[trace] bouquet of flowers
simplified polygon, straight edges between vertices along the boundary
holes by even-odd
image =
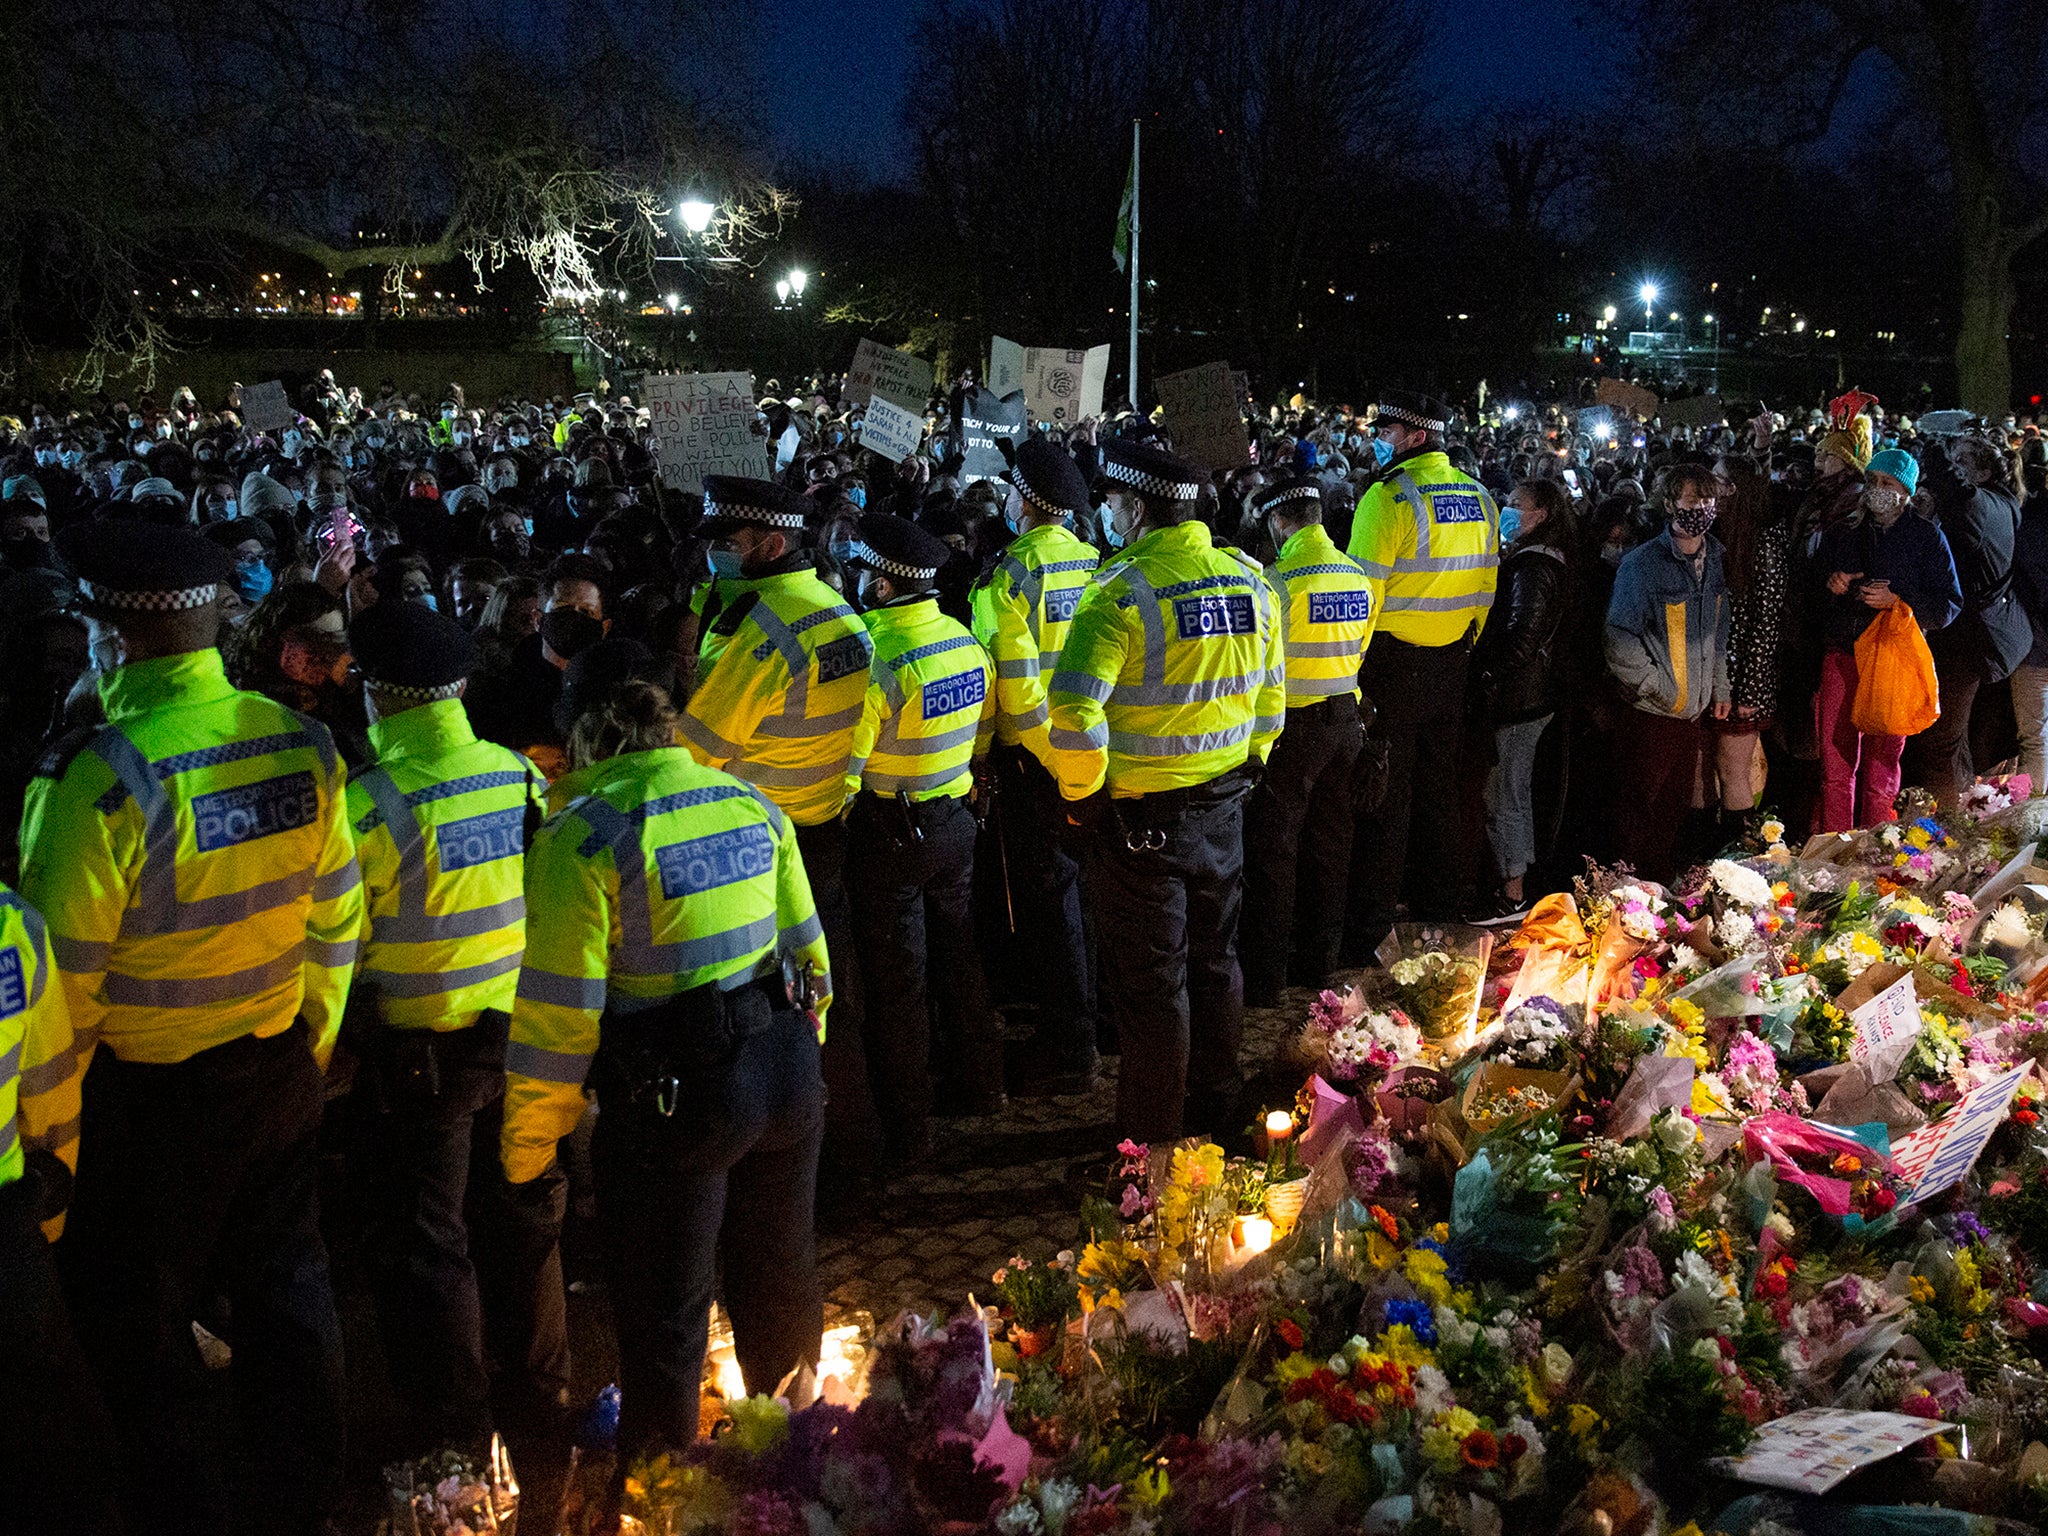
[[[1583,1025],[1584,1011],[1576,1005],[1563,1004],[1545,996],[1531,999],[1509,1013],[1486,1049],[1488,1057],[1533,1070],[1560,1071],[1568,1069],[1574,1037]]]
[[[392,1531],[412,1536],[513,1536],[517,1525],[519,1488],[503,1441],[494,1434],[485,1465],[455,1450],[385,1467]]]
[[[1396,988],[1401,1013],[1416,1025],[1425,1040],[1462,1049],[1476,1030],[1487,961],[1491,951],[1491,935],[1483,934],[1473,941],[1459,941],[1444,930],[1400,923],[1381,947],[1380,957]]]
[[[1362,1093],[1401,1064],[1420,1059],[1423,1035],[1402,1010],[1372,1011],[1360,989],[1350,988],[1341,993],[1325,989],[1312,1006],[1298,1043],[1299,1052],[1312,1069],[1334,1086]]]
[[[1042,1352],[1075,1309],[1079,1298],[1072,1251],[1063,1251],[1048,1262],[1035,1265],[1022,1256],[1014,1256],[991,1276],[1004,1309],[1012,1322],[1012,1340],[1021,1356],[1028,1357]]]

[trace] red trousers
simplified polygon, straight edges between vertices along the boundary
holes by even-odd
[[[1893,819],[1893,805],[1901,784],[1901,759],[1906,737],[1860,733],[1850,718],[1858,677],[1854,653],[1829,651],[1823,657],[1820,683],[1815,702],[1817,735],[1820,748],[1823,778],[1815,832],[1841,832],[1869,826]]]

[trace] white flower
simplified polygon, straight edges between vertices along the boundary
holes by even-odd
[[[1470,1346],[1479,1334],[1479,1325],[1463,1317],[1453,1308],[1440,1304],[1433,1310],[1440,1342],[1461,1348]]]
[[[1755,946],[1758,942],[1754,921],[1746,912],[1736,911],[1722,914],[1713,922],[1713,933],[1718,943],[1732,953],[1741,953]]]
[[[1658,1140],[1668,1152],[1675,1154],[1686,1152],[1699,1138],[1700,1134],[1697,1127],[1683,1115],[1675,1111],[1666,1111],[1658,1116],[1653,1127]]]
[[[1329,1358],[1326,1364],[1331,1373],[1340,1378],[1348,1375],[1351,1363],[1346,1353],[1341,1350]]]
[[[1767,1218],[1767,1224],[1779,1237],[1781,1241],[1790,1243],[1796,1236],[1796,1228],[1789,1215],[1780,1210],[1773,1209]]]
[[[1441,1369],[1434,1365],[1425,1365],[1417,1369],[1413,1383],[1416,1394],[1416,1409],[1418,1416],[1426,1419],[1455,1406],[1455,1399],[1448,1379]]]
[[[1563,1345],[1553,1342],[1545,1345],[1541,1354],[1541,1370],[1545,1385],[1553,1392],[1561,1390],[1570,1378],[1574,1364],[1572,1355]]]
[[[1003,1536],[1034,1536],[1044,1528],[1039,1508],[1027,1499],[1020,1498],[998,1514],[995,1521],[996,1530]]]
[[[1487,1326],[1480,1331],[1489,1344],[1498,1351],[1505,1352],[1509,1346],[1509,1330],[1498,1326]]]
[[[1982,929],[1981,942],[2016,949],[2024,949],[2033,942],[2034,934],[2024,909],[2017,901],[2008,901],[2000,906]]]
[[[1671,969],[1687,971],[1697,968],[1701,963],[1700,955],[1688,945],[1680,943],[1673,946],[1670,956]]]
[[[1768,880],[1732,860],[1720,859],[1711,864],[1709,872],[1714,884],[1731,900],[1745,907],[1756,908],[1773,906],[1775,899]]]

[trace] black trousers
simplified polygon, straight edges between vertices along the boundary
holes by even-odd
[[[1285,729],[1271,751],[1264,776],[1246,804],[1244,836],[1244,907],[1239,952],[1247,1001],[1269,1005],[1290,976],[1298,984],[1319,985],[1334,968],[1343,919],[1354,826],[1351,783],[1362,744],[1358,700],[1344,694],[1288,713]]]
[[[773,1013],[768,1027],[743,1041],[728,1070],[685,1075],[671,1115],[629,1100],[602,1045],[591,1072],[601,1105],[591,1153],[620,1362],[619,1475],[636,1455],[694,1441],[717,1263],[722,1255],[725,1305],[733,1323],[737,1355],[749,1393],[772,1393],[791,1368],[816,1358],[823,1326],[822,1295],[816,1273],[813,1213],[824,1112],[819,1047],[807,1017],[786,1008]]]
[[[481,1445],[492,1429],[478,1278],[471,1256],[467,1210],[471,1185],[487,1185],[500,1170],[497,1156],[472,1160],[476,1116],[503,1096],[508,1015],[493,1010],[465,1029],[441,1033],[373,1027],[362,1038],[362,1064],[352,1094],[357,1128],[350,1157],[366,1215],[364,1249],[391,1383],[414,1417],[419,1454],[453,1443]]]
[[[266,1040],[247,1036],[173,1065],[127,1064],[102,1048],[85,1078],[80,1168],[59,1258],[77,1331],[125,1446],[117,1459],[129,1526],[136,1531],[217,1532],[231,1529],[226,1449],[193,1329],[194,1320],[218,1322],[212,1299],[223,1291],[232,1310],[220,1329],[233,1349],[232,1380],[253,1462],[261,1469],[259,1529],[311,1530],[328,1514],[341,1477],[344,1427],[341,1335],[317,1216],[317,1138],[324,1084],[301,1024]]]
[[[1455,916],[1461,837],[1460,763],[1469,647],[1463,640],[1448,646],[1421,647],[1377,634],[1363,657],[1359,683],[1377,709],[1374,732],[1386,744],[1388,761],[1384,799],[1376,811],[1359,814],[1350,863],[1350,889],[1341,954],[1346,964],[1366,964],[1393,923],[1406,880],[1415,889],[1417,916],[1440,921]]]
[[[39,1185],[33,1174],[0,1187],[0,1533],[11,1536],[58,1531],[110,1536],[123,1530],[111,1470],[121,1462],[111,1420],[73,1335],[50,1249],[38,1224]]]
[[[880,1166],[881,1134],[871,1090],[864,1046],[865,981],[845,883],[848,832],[845,822],[836,818],[815,826],[798,826],[797,838],[829,956],[834,992],[829,1012],[828,1038],[823,1053],[826,1111],[822,1176],[829,1182],[871,1173]]]
[[[1050,1076],[1086,1072],[1097,1064],[1094,987],[1075,841],[1056,782],[1035,758],[1021,748],[996,749],[999,830],[1010,912],[1014,914],[1018,962],[1013,970],[1020,989],[1037,1010],[1033,1052],[1037,1069]]]
[[[856,798],[848,820],[847,880],[855,940],[867,970],[866,1049],[871,1083],[888,1144],[895,1149],[915,1146],[924,1134],[933,1101],[931,1049],[935,998],[942,1067],[971,1100],[1002,1089],[1001,1022],[990,1000],[975,939],[971,902],[977,825],[964,799],[949,797],[907,805],[865,793]]]
[[[514,1186],[504,1178],[501,1153],[503,1092],[471,1117],[471,1169],[466,1206],[471,1254],[479,1292],[485,1361],[500,1412],[548,1414],[566,1404],[571,1369],[560,1239],[568,1208],[569,1180],[559,1161],[534,1180]]]
[[[1239,1060],[1243,1018],[1243,987],[1235,950],[1241,898],[1243,809],[1250,778],[1236,771],[1193,790],[1112,802],[1112,813],[1089,840],[1088,893],[1101,941],[1098,959],[1102,1004],[1122,1043],[1116,1117],[1120,1135],[1155,1144],[1181,1137],[1191,1095],[1203,1130],[1219,1134],[1243,1084]]]

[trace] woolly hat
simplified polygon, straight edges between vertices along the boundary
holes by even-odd
[[[245,518],[278,511],[289,512],[295,508],[295,499],[289,490],[259,469],[246,475],[240,487],[237,512]]]
[[[1864,469],[1866,476],[1873,474],[1885,474],[1898,481],[1908,496],[1915,494],[1920,470],[1919,464],[1910,454],[1899,448],[1889,448],[1872,455]]]

